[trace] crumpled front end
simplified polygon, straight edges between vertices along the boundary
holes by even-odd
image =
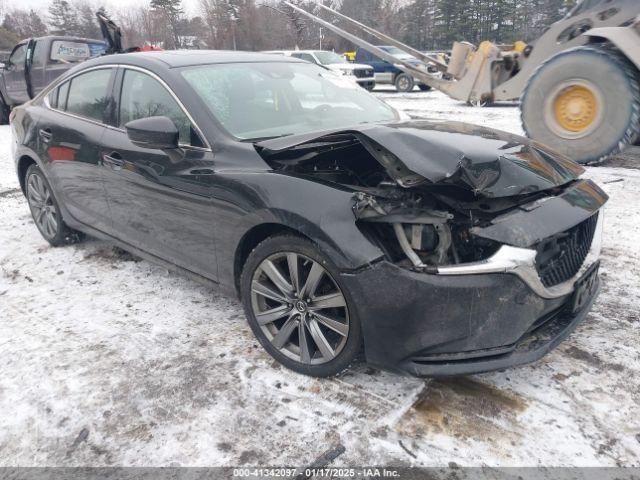
[[[582,168],[543,147],[511,135],[462,124],[409,123],[392,126],[376,126],[296,139],[279,139],[257,145],[258,150],[275,169],[353,190],[353,219],[366,239],[379,247],[384,255],[383,260],[342,275],[353,295],[364,332],[367,361],[374,364],[419,375],[446,375],[479,372],[534,361],[555,346],[584,318],[598,291],[597,266],[606,194],[592,181],[579,179]]]
[[[372,206],[361,207],[360,219],[379,232],[376,237],[389,247],[388,257],[396,261],[384,261],[356,273],[345,274],[345,279],[358,294],[358,313],[364,318],[365,344],[368,362],[418,375],[450,375],[476,373],[531,362],[543,356],[569,334],[586,315],[595,298],[599,286],[598,269],[603,220],[602,208],[607,196],[591,181],[577,181],[558,195],[531,202],[470,228],[466,227],[457,214],[432,211],[421,214],[414,209],[375,213]],[[384,238],[379,225],[385,225],[387,233]],[[376,202],[369,197],[364,202]]]

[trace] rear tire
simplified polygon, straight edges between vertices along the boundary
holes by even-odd
[[[49,183],[38,165],[34,164],[27,169],[25,177],[25,193],[30,210],[34,221],[43,238],[54,247],[77,242],[82,238],[82,234],[68,227],[63,221],[60,208]]]
[[[257,339],[272,357],[287,368],[302,374],[318,377],[333,376],[345,370],[355,359],[361,350],[362,340],[361,328],[350,294],[342,283],[338,270],[328,258],[310,241],[294,235],[279,235],[264,240],[249,254],[241,276],[241,297],[248,322]]]
[[[538,68],[529,80],[521,99],[521,121],[527,136],[548,146],[580,163],[592,163],[601,161],[610,155],[617,154],[626,146],[634,143],[640,134],[640,87],[638,83],[638,70],[618,51],[612,48],[587,46],[571,49],[554,56]]]
[[[396,76],[394,83],[395,87],[398,92],[404,93],[412,91],[415,85],[414,79],[409,75],[405,73],[401,73]]]

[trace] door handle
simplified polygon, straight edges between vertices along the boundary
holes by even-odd
[[[108,154],[103,154],[103,164],[110,167],[114,170],[121,170],[124,165],[124,161],[121,156],[118,152],[112,152]]]
[[[39,131],[39,135],[42,140],[45,144],[50,142],[52,137],[52,133],[50,129],[46,128],[47,129],[40,129]]]

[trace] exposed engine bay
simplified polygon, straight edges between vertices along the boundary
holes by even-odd
[[[537,245],[542,239],[533,237],[534,232],[518,224],[540,221],[547,224],[551,223],[546,216],[532,213],[546,201],[573,192],[569,197],[574,198],[576,187],[585,182],[577,179],[582,170],[561,158],[556,162],[550,153],[516,141],[520,137],[500,138],[493,131],[483,132],[497,143],[495,151],[474,151],[475,162],[467,152],[441,148],[442,139],[432,137],[434,133],[439,136],[446,132],[468,143],[474,138],[448,125],[421,124],[425,129],[416,129],[414,122],[405,143],[404,149],[394,142],[395,152],[380,144],[389,138],[398,138],[398,128],[374,127],[393,131],[391,137],[370,130],[337,132],[275,149],[264,144],[256,146],[264,159],[277,171],[339,185],[354,191],[353,212],[360,230],[384,252],[388,259],[401,266],[421,271],[436,273],[438,266],[462,264],[487,260],[504,244],[529,247]],[[584,219],[605,201],[605,195],[594,185],[588,188],[597,192],[602,201],[592,202],[592,209],[569,219],[564,218],[547,233],[552,235],[572,227]],[[434,168],[415,168],[418,144],[415,137],[424,146],[440,157]],[[505,217],[513,219],[504,232],[495,232]],[[403,155],[408,155],[413,161],[412,169],[408,167]],[[520,183],[515,181],[518,171],[525,172]],[[424,132],[432,138],[419,138]],[[530,175],[533,181],[522,184]],[[527,217],[516,218],[518,213]],[[450,158],[455,154],[455,164]]]

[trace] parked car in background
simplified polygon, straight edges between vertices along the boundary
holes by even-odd
[[[0,69],[0,124],[6,123],[11,108],[26,102],[37,95],[45,86],[78,63],[105,53],[107,49],[106,43],[101,40],[61,36],[47,36],[23,40],[14,47],[9,57]]]
[[[365,64],[348,62],[344,57],[331,51],[315,50],[295,50],[293,51],[270,51],[265,53],[279,54],[296,58],[317,64],[353,80],[362,87],[370,91],[374,89],[376,84],[373,66]]]
[[[373,67],[375,74],[375,80],[377,84],[393,84],[398,92],[408,92],[413,90],[416,85],[423,91],[429,91],[431,87],[418,81],[392,64],[376,56],[364,49],[357,48],[355,58],[356,62],[369,64]],[[379,48],[398,58],[402,59],[420,68],[426,68],[429,72],[434,73],[438,71],[432,66],[426,65],[416,58],[393,46],[379,46]]]
[[[560,154],[523,137],[460,122],[412,121],[369,93],[324,68],[289,57],[240,52],[172,51],[105,56],[85,62],[63,75],[32,101],[11,111],[12,144],[17,174],[36,226],[47,241],[56,246],[79,237],[71,228],[115,243],[128,250],[240,295],[253,333],[269,354],[294,371],[317,376],[335,375],[349,366],[362,349],[370,364],[416,375],[470,374],[532,362],[549,352],[585,318],[598,291],[598,259],[606,194],[590,179],[580,178],[585,170]]]

